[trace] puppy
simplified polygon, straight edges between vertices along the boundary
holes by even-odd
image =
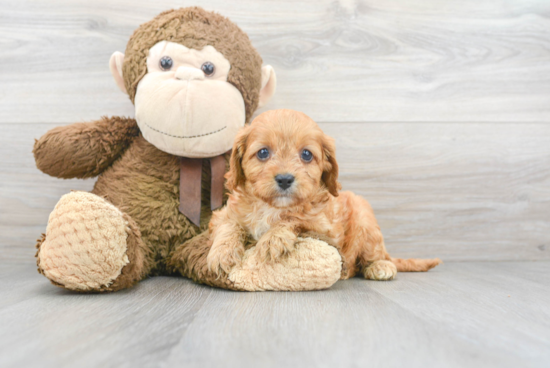
[[[386,251],[382,234],[370,205],[365,199],[350,192],[339,192],[338,173],[334,140],[323,133],[316,123],[303,113],[290,110],[272,110],[260,115],[237,135],[230,160],[230,171],[225,175],[230,193],[227,206],[214,213],[209,226],[212,245],[207,258],[207,264],[210,270],[218,274],[229,271],[241,258],[245,250],[243,243],[249,235],[257,241],[255,246],[266,261],[274,261],[292,250],[298,235],[305,232],[313,232],[325,235],[339,250],[343,258],[342,279],[350,278],[361,272],[365,278],[375,280],[392,280],[398,271],[427,271],[442,262],[438,259],[425,260],[413,259],[392,259]]]

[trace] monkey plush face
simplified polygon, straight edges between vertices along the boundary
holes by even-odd
[[[237,132],[250,118],[256,108],[266,103],[275,91],[276,80],[273,68],[269,66],[261,67],[261,59],[245,34],[226,18],[199,8],[184,8],[163,13],[151,21],[141,26],[133,35],[124,54],[117,52],[111,57],[110,68],[117,85],[130,96],[135,105],[135,117],[144,138],[159,149],[178,156],[200,158],[217,156],[230,150]]]
[[[233,139],[237,132],[245,123],[245,104],[241,94],[236,87],[226,81],[231,66],[228,60],[212,46],[206,46],[201,50],[194,50],[173,42],[161,41],[151,48],[147,60],[147,73],[139,82],[135,99],[136,119],[144,138],[158,148],[174,155],[189,157],[206,157],[219,155],[227,151],[232,147]]]

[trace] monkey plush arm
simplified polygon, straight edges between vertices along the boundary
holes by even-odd
[[[39,139],[35,141],[33,151],[37,167],[45,173],[52,176],[66,179],[71,178],[88,178],[97,176],[112,164],[124,151],[133,139],[139,135],[139,129],[134,119],[119,117],[103,117],[102,119],[88,123],[79,123],[55,128],[49,131]]]

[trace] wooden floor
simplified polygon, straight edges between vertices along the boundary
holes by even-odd
[[[550,262],[450,262],[425,274],[403,273],[393,282],[377,282],[358,279],[341,281],[326,291],[293,293],[273,292],[253,293],[233,292],[202,286],[181,278],[158,277],[147,280],[131,290],[106,295],[83,295],[70,293],[51,285],[29,265],[5,266],[0,267],[0,367],[147,367],[151,366],[208,367],[549,367],[550,358]]]
[[[0,367],[148,367],[153,366],[226,367],[550,367],[550,2],[546,0],[398,0],[213,0],[189,1],[161,0],[0,0],[0,289]],[[56,126],[112,115],[133,116],[133,105],[118,89],[109,73],[108,60],[113,51],[124,51],[128,39],[138,25],[167,9],[197,4],[229,17],[247,33],[265,61],[276,69],[278,84],[274,99],[262,109],[293,108],[314,117],[323,130],[335,138],[343,188],[365,196],[373,206],[391,254],[397,257],[440,257],[447,263],[426,274],[400,274],[397,280],[385,283],[357,279],[337,283],[331,290],[308,293],[236,293],[204,287],[181,278],[153,278],[133,289],[109,295],[78,295],[59,290],[36,272],[33,259],[35,239],[45,230],[48,216],[61,196],[72,189],[91,190],[94,180],[58,180],[37,171],[31,151],[35,139]]]

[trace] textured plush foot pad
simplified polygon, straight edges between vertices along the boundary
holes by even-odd
[[[320,290],[328,288],[340,279],[342,264],[341,256],[335,248],[322,241],[310,238],[298,238],[294,251],[274,263],[267,263],[260,259],[259,253],[254,246],[246,251],[241,264],[232,268],[228,278],[233,282],[236,289],[248,291],[264,291],[268,290],[291,291]]]
[[[100,197],[87,192],[72,192],[62,197],[49,217],[45,240],[41,245],[38,255],[40,267],[45,276],[54,282],[69,289],[84,291],[96,290],[109,285],[120,275],[122,269],[129,261],[126,254],[127,224],[120,210]]]

